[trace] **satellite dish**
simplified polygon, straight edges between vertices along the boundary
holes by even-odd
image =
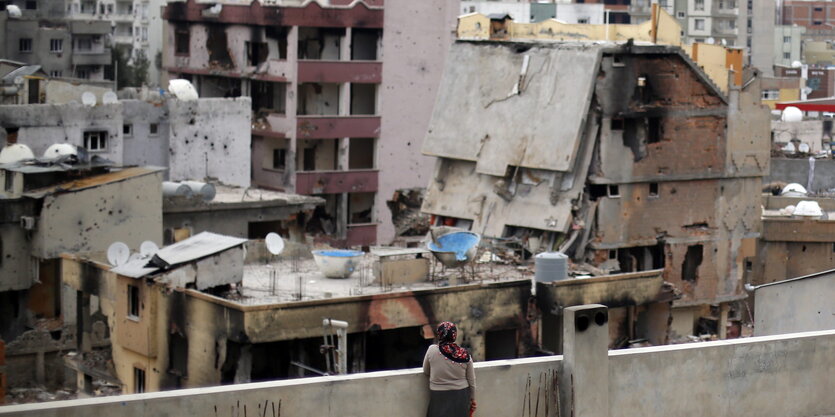
[[[159,247],[155,243],[151,241],[143,241],[140,246],[140,254],[144,257],[150,257],[154,255],[159,251]]]
[[[112,91],[108,91],[103,94],[102,98],[102,102],[105,104],[116,104],[118,101],[118,96]]]
[[[109,263],[113,266],[120,266],[124,264],[129,261],[130,255],[130,249],[125,243],[121,242],[115,242],[111,244],[107,251],[107,258]]]
[[[799,61],[793,61],[791,65],[792,68],[800,68],[802,67],[802,63]]]
[[[8,13],[9,17],[14,18],[19,18],[22,16],[22,12],[20,8],[18,6],[14,5],[8,5],[6,6],[6,10]]]
[[[781,118],[783,122],[798,122],[803,120],[803,112],[799,108],[792,106],[786,107],[783,111]]]
[[[44,153],[43,158],[49,159],[53,159],[69,155],[76,155],[77,157],[78,152],[75,146],[69,144],[63,143],[56,144],[50,145]]]
[[[82,103],[83,105],[92,107],[96,105],[96,97],[94,93],[88,91],[84,91],[86,92],[83,92],[81,97]]]
[[[284,250],[285,246],[285,241],[277,234],[273,232],[267,234],[265,238],[265,244],[267,249],[270,253],[274,255],[278,255]]]
[[[11,144],[0,150],[0,164],[14,163],[30,159],[34,159],[34,155],[30,148],[22,144]]]
[[[185,101],[190,101],[197,100],[199,96],[196,89],[190,81],[183,79],[174,79],[169,81],[168,89],[178,100]]]

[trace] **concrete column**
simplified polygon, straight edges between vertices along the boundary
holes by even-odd
[[[297,117],[298,65],[298,27],[294,26],[289,29],[287,36],[287,60],[289,71],[286,92],[286,102],[285,106],[287,119],[289,123],[293,128],[287,132],[288,155],[286,163],[285,174],[285,181],[288,192],[294,193],[295,189],[296,179],[295,175],[296,171],[297,140],[296,135]]]
[[[608,310],[606,306],[597,304],[567,307],[563,312],[563,369],[560,375],[561,416],[604,417],[609,415],[608,382]]]
[[[352,36],[352,28],[348,27],[345,32],[345,35],[342,42],[340,44],[340,61],[351,61]]]
[[[720,317],[718,325],[718,333],[719,339],[727,339],[727,332],[728,318],[730,306],[728,303],[721,303],[720,306]]]

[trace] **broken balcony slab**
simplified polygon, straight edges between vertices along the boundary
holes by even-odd
[[[459,42],[451,46],[448,61],[459,63],[448,68],[442,79],[437,100],[422,153],[432,156],[477,161],[477,172],[503,177],[508,165],[565,172],[571,169],[578,149],[594,85],[595,71],[599,64],[602,47],[588,44],[484,44]],[[518,119],[523,114],[530,124]]]

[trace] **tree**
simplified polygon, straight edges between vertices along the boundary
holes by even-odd
[[[145,55],[144,51],[140,50],[135,50],[135,56],[131,58],[132,46],[123,44],[121,45],[115,45],[112,49],[112,56],[113,64],[116,68],[116,76],[117,88],[134,87],[139,87],[147,83],[150,65],[150,61]]]

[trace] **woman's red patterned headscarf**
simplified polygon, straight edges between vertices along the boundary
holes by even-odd
[[[454,362],[461,363],[465,363],[470,362],[471,358],[467,350],[454,343],[457,337],[457,329],[454,323],[448,322],[442,322],[438,327],[436,331],[438,339],[438,344],[440,352],[448,359]]]

